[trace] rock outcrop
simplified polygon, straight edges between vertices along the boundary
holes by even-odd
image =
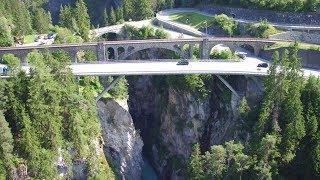
[[[122,106],[115,100],[110,99],[106,100],[102,100],[98,102],[98,108],[100,120],[101,121],[102,133],[104,144],[105,154],[110,163],[114,166],[116,174],[123,179],[140,179],[143,165],[142,152],[143,143],[139,134],[135,129],[131,116],[127,110],[127,108]]]

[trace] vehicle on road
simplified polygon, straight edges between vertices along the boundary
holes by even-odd
[[[55,33],[50,33],[47,35],[47,39],[54,39],[55,38],[57,34]]]
[[[0,75],[4,75],[4,76],[8,75],[9,70],[8,66],[4,65],[0,65]]]
[[[256,66],[262,68],[267,68],[268,67],[268,63],[261,63]]]
[[[242,59],[246,59],[246,53],[242,52],[235,52],[235,56],[236,55]]]
[[[182,60],[178,62],[177,65],[189,65],[189,62],[186,60]]]

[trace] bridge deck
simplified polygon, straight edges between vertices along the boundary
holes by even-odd
[[[121,61],[119,62],[101,63],[94,63],[72,64],[70,67],[74,75],[81,76],[97,76],[120,75],[163,75],[186,74],[208,74],[231,75],[247,75],[262,76],[266,76],[269,74],[267,72],[268,68],[257,68],[257,61],[228,62],[218,61],[200,61],[190,62],[189,65],[177,65],[177,62],[169,61],[152,61],[154,62],[129,61],[125,62]],[[305,76],[313,75],[320,76],[320,70],[303,69]],[[28,72],[30,67],[28,66],[23,66],[23,69]]]

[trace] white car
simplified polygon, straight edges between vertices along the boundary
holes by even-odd
[[[8,71],[8,66],[6,65],[0,64],[0,74],[3,75],[7,75]]]

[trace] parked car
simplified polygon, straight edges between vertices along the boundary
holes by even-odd
[[[186,60],[182,60],[178,62],[177,65],[188,65],[190,63]]]
[[[54,33],[49,33],[47,36],[48,39],[52,39],[56,37],[56,34]]]
[[[268,67],[268,63],[261,63],[257,65],[257,67],[266,68]]]

